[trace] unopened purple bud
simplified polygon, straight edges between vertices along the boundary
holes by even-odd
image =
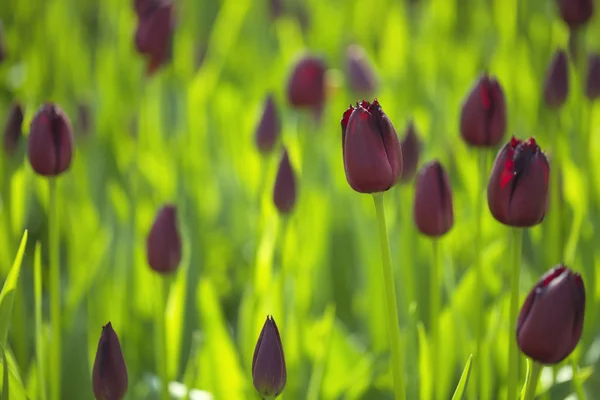
[[[159,210],[153,225],[147,238],[147,259],[150,267],[155,271],[162,274],[172,273],[176,270],[180,263],[181,259],[181,241],[177,221],[177,215],[175,206],[171,205],[166,205]]]
[[[273,201],[276,207],[281,214],[289,214],[292,210],[296,202],[296,181],[295,174],[290,162],[287,150],[284,147],[282,156],[280,161],[273,191]]]
[[[252,374],[254,387],[263,398],[274,398],[281,394],[286,384],[287,374],[283,348],[278,329],[272,316],[268,316],[259,336],[254,352],[252,364]]]
[[[119,400],[123,399],[127,391],[128,385],[128,376],[126,364],[123,355],[118,337],[110,322],[102,328],[102,333],[98,344],[97,351],[94,363],[92,376],[93,390],[94,395],[97,400]]]

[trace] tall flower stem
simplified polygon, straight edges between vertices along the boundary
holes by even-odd
[[[431,364],[434,376],[439,376],[440,369],[438,368],[439,364],[439,331],[440,321],[441,299],[441,284],[442,262],[439,239],[433,239],[433,262],[431,266],[430,289],[430,322],[432,350],[431,353]],[[439,385],[434,385],[434,399],[440,398],[439,393]]]
[[[48,211],[49,215],[48,221],[49,227],[49,277],[50,283],[50,317],[52,329],[52,338],[50,350],[51,396],[52,400],[60,400],[61,398],[61,336],[62,332],[61,315],[61,286],[59,244],[59,228],[57,195],[57,178],[49,178],[49,207]]]
[[[393,275],[385,215],[383,197],[383,193],[375,193],[373,196],[377,218],[381,249],[383,272],[385,291],[388,331],[390,341],[393,383],[396,400],[405,400],[405,393],[402,358],[401,351],[399,322],[395,286]]]
[[[169,383],[167,365],[166,342],[166,333],[165,316],[166,300],[169,286],[167,277],[159,276],[157,274],[156,278],[157,292],[156,297],[157,301],[155,313],[155,325],[156,329],[155,338],[155,352],[156,366],[161,382],[161,400],[169,400]]]
[[[475,272],[477,285],[475,285],[476,295],[475,301],[476,311],[476,347],[475,356],[480,366],[481,364],[481,352],[484,334],[484,322],[483,309],[484,293],[482,255],[482,226],[484,195],[484,189],[487,176],[486,168],[487,166],[487,153],[482,149],[478,149],[478,156],[479,190],[476,197],[475,212],[476,227],[475,228]],[[481,389],[482,383],[482,378],[478,372],[474,380],[475,385],[474,389],[476,394]],[[474,369],[479,372],[479,368]]]
[[[507,399],[517,399],[519,356],[515,335],[517,318],[519,309],[519,298],[520,276],[522,247],[523,229],[515,227],[512,230],[512,255],[511,286],[509,330],[509,341],[508,386]]]
[[[535,394],[543,366],[540,364],[532,360],[529,360],[528,365],[528,373],[523,393],[522,400],[532,400],[535,398]]]

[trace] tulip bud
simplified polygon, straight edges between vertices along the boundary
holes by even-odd
[[[500,222],[506,225],[518,227],[530,227],[540,223],[543,219],[547,210],[548,198],[548,181],[550,170],[549,163],[545,155],[532,137],[525,142],[514,137],[498,153],[493,166],[487,190],[489,208],[493,216]]]
[[[135,41],[136,47],[139,53],[147,56],[148,60],[147,74],[151,75],[162,65],[171,58],[171,54],[174,25],[173,10],[173,4],[169,1],[148,1],[147,3],[141,2],[135,8],[139,7],[144,12],[139,15],[139,20],[135,35]]]
[[[153,225],[147,238],[147,258],[149,266],[155,271],[162,274],[167,274],[175,271],[179,265],[181,260],[181,242],[177,222],[176,208],[172,205],[166,205],[159,210]]]
[[[370,96],[376,91],[378,85],[376,76],[364,50],[361,46],[356,45],[352,45],[348,47],[346,54],[346,72],[348,81],[352,90],[361,95]]]
[[[563,105],[567,98],[569,89],[568,70],[568,63],[567,56],[564,50],[557,50],[547,69],[544,86],[544,99],[547,106],[551,108],[559,108]]]
[[[558,5],[561,16],[565,23],[572,29],[577,28],[587,23],[592,16],[594,11],[594,0],[558,0]]]
[[[421,147],[413,122],[411,120],[407,127],[405,135],[401,142],[402,164],[402,169],[400,177],[400,182],[407,182],[413,179],[417,169]]]
[[[280,161],[273,192],[273,201],[276,207],[281,214],[287,214],[291,212],[296,202],[296,181],[294,172],[290,162],[287,150],[284,148],[282,156]]]
[[[506,107],[503,89],[497,79],[489,76],[485,72],[476,82],[463,104],[461,114],[460,129],[462,138],[470,145],[480,147],[495,147],[500,143],[505,133],[506,127]]]
[[[586,96],[592,101],[600,98],[600,54],[591,54],[589,57],[585,92]]]
[[[281,127],[275,102],[272,95],[269,95],[265,102],[262,116],[256,131],[255,138],[256,145],[261,153],[267,153],[272,151],[280,135]]]
[[[522,307],[518,318],[516,334],[519,347],[524,354],[540,364],[557,364],[570,355],[577,345],[581,337],[584,323],[585,303],[585,288],[581,276],[561,264],[546,273],[534,287],[527,297]]]
[[[71,124],[68,118],[58,106],[51,103],[47,103],[42,106],[34,116],[30,126],[30,132],[28,142],[28,155],[30,163],[34,171],[43,176],[56,176],[66,171],[70,166],[73,154],[73,136]]]
[[[252,373],[254,386],[259,394],[264,398],[276,398],[283,390],[286,383],[286,367],[283,349],[278,329],[272,316],[268,316],[259,337],[255,349],[252,362]]]
[[[283,0],[269,0],[269,9],[272,19],[275,20],[283,16],[284,12],[284,7]]]
[[[421,233],[431,237],[440,237],[449,231],[453,225],[453,210],[452,191],[448,175],[442,165],[437,160],[424,165],[417,178],[415,186],[416,188],[413,212],[415,223]]]
[[[18,103],[14,103],[9,112],[4,131],[3,140],[5,153],[10,156],[14,154],[18,147],[22,139],[22,134],[23,112],[21,105]]]
[[[287,91],[288,100],[293,107],[298,108],[304,108],[319,109],[323,106],[325,99],[325,78],[326,68],[325,63],[321,58],[313,57],[303,57],[295,65],[288,82]]]
[[[341,121],[342,129],[342,139],[344,166],[347,180],[350,186],[356,191],[362,193],[371,193],[387,191],[397,182],[402,172],[402,154],[399,139],[391,122],[380,106],[376,98],[372,104],[364,100],[355,107],[351,106],[346,110]]]
[[[125,361],[122,352],[118,337],[110,322],[103,327],[99,342],[93,368],[93,373],[92,377],[94,397],[98,400],[119,400],[123,399],[127,391],[128,385],[128,375]]]

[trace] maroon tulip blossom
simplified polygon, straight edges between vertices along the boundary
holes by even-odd
[[[153,225],[147,238],[147,259],[150,267],[155,271],[162,274],[174,272],[179,266],[181,259],[181,243],[177,221],[177,214],[175,206],[171,205],[166,205],[159,210]]]
[[[402,163],[403,163],[400,179],[401,182],[408,182],[412,180],[416,172],[420,155],[421,145],[417,136],[415,127],[413,122],[411,120],[407,126],[405,135],[401,142]]]
[[[147,57],[148,63],[147,70],[147,74],[151,75],[156,71],[171,58],[172,44],[174,28],[174,16],[173,5],[170,0],[148,0],[136,2],[136,10],[138,10],[138,23],[135,35],[135,41],[136,47],[139,53]]]
[[[600,54],[595,53],[590,55],[588,61],[588,66],[586,84],[585,93],[588,98],[593,101],[600,98]]]
[[[10,156],[14,154],[21,142],[23,137],[22,135],[23,109],[19,103],[14,103],[10,109],[4,130],[3,141],[5,153]]]
[[[281,132],[281,127],[277,108],[273,96],[269,95],[265,102],[262,115],[258,126],[256,130],[255,139],[256,146],[261,153],[267,153],[273,151]]]
[[[287,150],[284,147],[279,166],[273,190],[273,201],[278,211],[282,214],[289,214],[292,210],[296,202],[296,180],[294,171],[290,162]]]
[[[415,223],[420,232],[431,237],[439,237],[447,233],[453,227],[453,210],[452,191],[448,175],[442,165],[438,161],[434,161],[423,166],[416,180],[415,198],[413,212]]]
[[[346,61],[345,65],[348,82],[353,91],[359,94],[367,96],[372,96],[377,89],[378,83],[377,78],[364,49],[360,46],[356,45],[350,45],[346,52]]]
[[[284,353],[278,329],[272,316],[268,316],[258,339],[255,349],[252,362],[252,374],[254,387],[263,398],[274,398],[281,394],[285,386],[287,377],[286,367]]]
[[[594,0],[557,0],[558,5],[561,17],[564,21],[571,29],[575,29],[587,23],[594,13]]]
[[[555,53],[548,67],[546,74],[544,85],[544,99],[547,106],[551,108],[559,108],[563,105],[567,98],[569,90],[568,63],[566,51],[559,49]]]
[[[94,397],[98,400],[119,400],[123,399],[127,391],[128,385],[128,376],[126,364],[123,355],[118,337],[110,322],[102,328],[102,333],[98,345],[96,356],[94,363],[92,377]]]
[[[325,101],[326,88],[325,83],[326,66],[324,60],[318,57],[310,56],[305,56],[298,61],[293,69],[288,82],[287,91],[288,102],[295,108],[309,108],[315,110],[322,108]]]

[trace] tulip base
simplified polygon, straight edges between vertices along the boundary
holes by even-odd
[[[529,360],[528,365],[528,373],[525,385],[523,389],[522,400],[533,400],[535,397],[536,390],[541,374],[543,367],[542,365],[532,360]]]
[[[508,380],[508,388],[507,399],[513,399],[517,398],[519,357],[519,352],[516,341],[515,336],[517,320],[519,309],[519,299],[520,277],[521,261],[522,245],[523,229],[515,227],[512,230],[512,253],[513,257],[511,275],[511,288],[509,330],[509,358],[508,369],[509,373]]]

